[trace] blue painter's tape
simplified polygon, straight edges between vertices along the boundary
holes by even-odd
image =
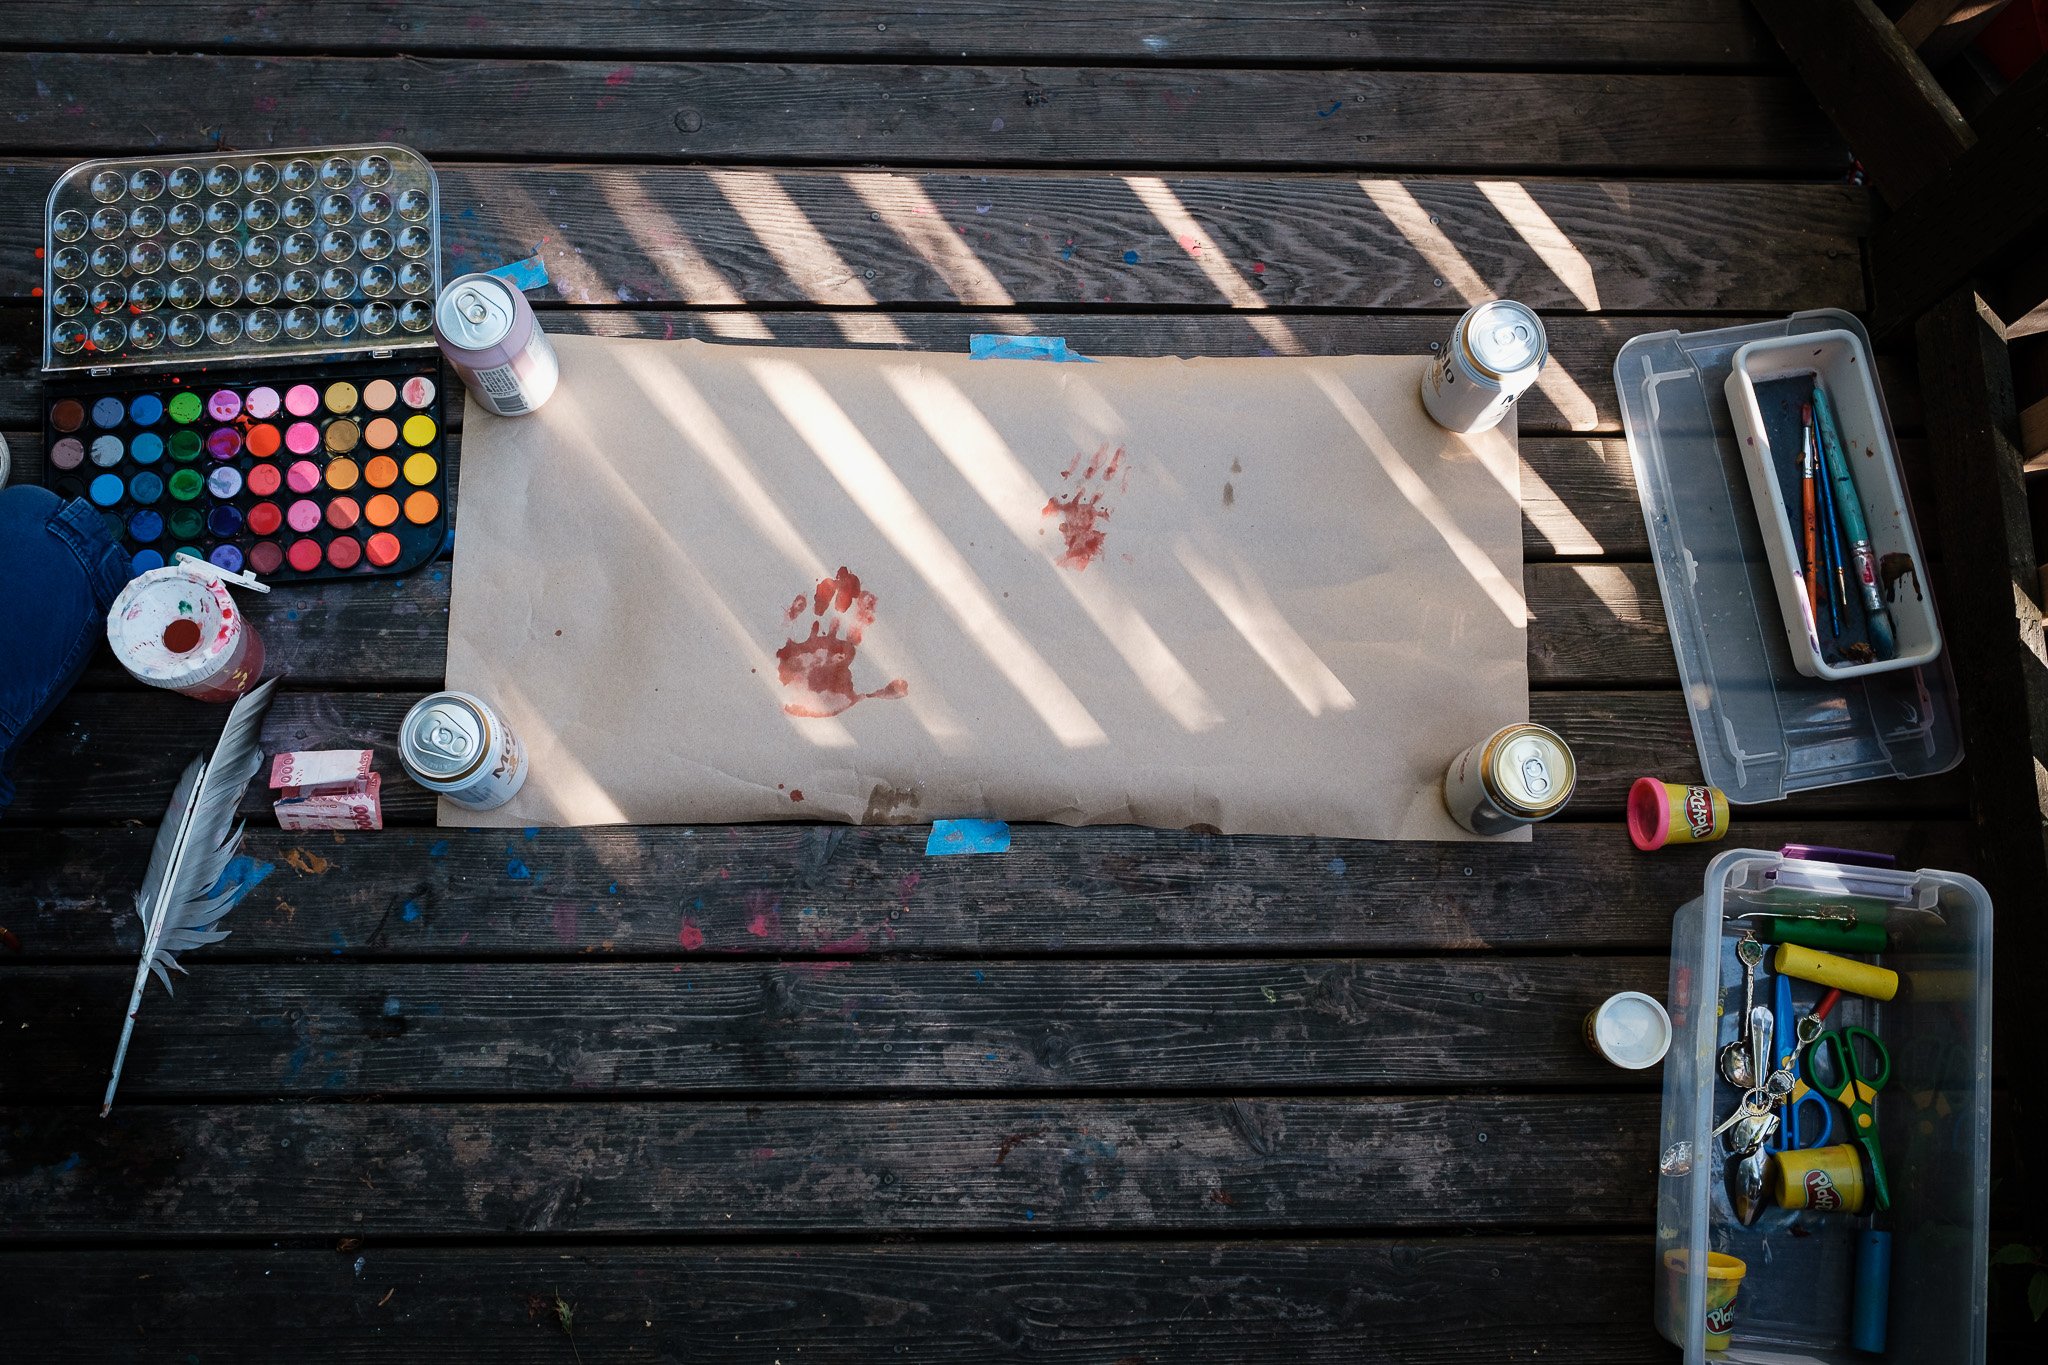
[[[1007,852],[1011,844],[1010,828],[1005,822],[974,819],[934,821],[925,851],[928,856],[940,856]]]
[[[551,282],[542,258],[537,254],[527,258],[501,265],[484,273],[504,280],[524,292],[548,286]]]
[[[1062,337],[1018,336],[999,334],[972,334],[970,338],[970,359],[1016,359],[1058,362],[1094,363],[1094,359],[1069,350],[1066,340]]]

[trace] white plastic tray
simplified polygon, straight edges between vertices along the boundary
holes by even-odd
[[[1870,357],[1854,332],[1838,329],[1745,343],[1734,352],[1725,390],[1775,583],[1782,623],[1795,669],[1812,678],[1846,679],[1925,665],[1941,653],[1941,633],[1888,427],[1882,420]],[[1799,411],[1816,380],[1828,394],[1877,563],[1884,566],[1882,589],[1897,642],[1894,656],[1858,663],[1824,647],[1821,629],[1810,610],[1802,569],[1803,513],[1788,505],[1801,463]],[[1860,608],[1847,613],[1842,640],[1860,640]],[[1847,578],[1850,597],[1861,602],[1854,565],[1848,562]]]

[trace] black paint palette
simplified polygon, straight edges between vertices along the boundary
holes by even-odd
[[[439,366],[427,358],[188,379],[131,374],[45,396],[45,483],[62,497],[85,497],[102,513],[114,538],[131,553],[136,573],[163,565],[184,549],[229,571],[251,570],[267,579],[286,582],[397,575],[437,555],[448,532],[448,501]]]

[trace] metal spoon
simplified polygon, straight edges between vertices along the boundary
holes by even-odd
[[[1727,1182],[1732,1210],[1739,1221],[1745,1227],[1753,1225],[1765,1206],[1764,1191],[1769,1164],[1775,1156],[1761,1144],[1745,1155],[1731,1157],[1727,1169]]]
[[[1775,1014],[1768,1006],[1756,1006],[1749,1011],[1750,1057],[1750,1086],[1761,1090],[1765,1084],[1765,1078],[1772,1074],[1771,1048],[1775,1032]]]
[[[1762,1064],[1752,1068],[1750,1055],[1743,1045],[1739,1023],[1737,1037],[1720,1049],[1717,1058],[1717,1068],[1721,1077],[1731,1085],[1746,1091],[1755,1088],[1762,1074]],[[1752,1017],[1754,1012],[1754,990],[1756,969],[1763,957],[1763,947],[1753,936],[1746,933],[1736,944],[1736,954],[1744,973],[1744,991],[1743,1018]]]

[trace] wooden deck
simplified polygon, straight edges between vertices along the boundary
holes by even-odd
[[[1140,22],[1078,0],[946,0],[909,11],[741,0],[714,6],[375,3],[298,28],[295,7],[160,0],[150,5],[1,3],[0,416],[22,480],[38,477],[36,244],[45,191],[63,164],[93,154],[400,139],[438,161],[449,270],[544,254],[550,328],[729,341],[964,350],[974,331],[1043,332],[1094,355],[1423,352],[1470,298],[1503,293],[1540,307],[1552,334],[1554,378],[1521,409],[1533,715],[1568,736],[1584,774],[1570,811],[1524,846],[1391,845],[1023,826],[1006,856],[927,860],[921,830],[779,826],[505,833],[441,831],[390,750],[397,717],[441,678],[448,574],[277,592],[253,606],[285,683],[265,747],[376,747],[391,827],[376,836],[249,834],[257,884],[170,1000],[152,986],[113,1118],[95,1115],[138,944],[130,900],[177,769],[219,731],[220,710],[132,686],[104,659],[20,760],[18,801],[0,834],[0,1061],[0,1250],[10,1359],[462,1361],[980,1361],[1668,1360],[1650,1325],[1657,1084],[1598,1064],[1577,1040],[1582,1011],[1616,988],[1663,989],[1670,913],[1698,890],[1705,853],[1634,854],[1618,817],[1634,776],[1698,774],[1609,378],[1625,339],[1825,306],[1865,309],[1863,246],[1874,212],[1832,130],[1740,0],[1578,0],[1552,5],[1181,0]],[[1964,785],[1957,775],[1850,787],[1743,812],[1729,843],[1811,842],[1898,851],[1910,865],[1967,866]],[[1910,458],[1921,419],[1909,367],[1887,365]]]

